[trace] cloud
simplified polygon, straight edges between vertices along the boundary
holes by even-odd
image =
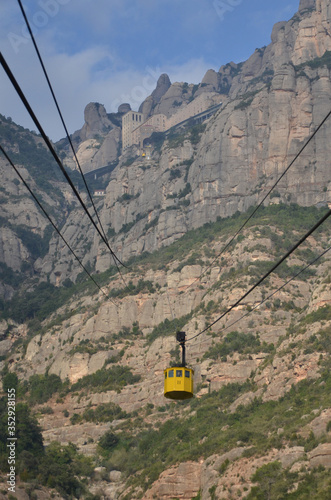
[[[165,71],[169,74],[171,81],[187,81],[192,84],[200,81],[206,71],[210,66],[202,59],[192,60],[182,65],[156,66],[147,66],[139,71],[132,66],[120,71],[112,71],[114,60],[113,55],[109,53],[108,47],[102,46],[93,47],[74,54],[56,53],[50,44],[49,33],[43,39],[43,50],[47,55],[44,62],[68,129],[71,133],[83,126],[83,112],[86,105],[90,102],[99,102],[105,105],[108,112],[116,112],[120,103],[129,102],[133,109],[138,109],[140,103],[155,89],[159,75]],[[29,44],[14,57],[9,57],[8,62],[45,131],[54,140],[58,140],[65,135],[46,82],[33,50],[32,44]],[[29,128],[35,128],[7,79],[5,75],[1,74],[0,112],[11,117],[20,124]]]
[[[28,15],[56,96],[69,131],[73,132],[83,126],[83,111],[87,104],[94,101],[104,104],[108,112],[116,112],[120,103],[129,102],[133,109],[137,109],[141,103],[155,88],[160,74],[164,72],[168,73],[172,81],[185,81],[196,83],[200,81],[209,66],[203,59],[192,59],[184,64],[146,65],[137,67],[132,64],[125,64],[116,51],[116,47],[112,50],[107,43],[96,43],[90,30],[106,30],[121,7],[122,17],[129,17],[133,4],[132,0],[100,0],[92,5],[92,0],[81,2],[78,16],[82,22],[77,24],[83,29],[80,38],[89,36],[94,40],[84,45],[67,48],[69,40],[65,38],[72,35],[66,24],[77,17],[72,17],[77,6],[77,0],[67,0],[66,4],[56,6],[57,0],[50,0],[48,7],[54,6],[53,16],[49,15],[47,26],[41,27],[36,26],[39,17],[35,14],[42,10],[40,6],[28,1]],[[62,138],[65,134],[39,63],[32,43],[24,29],[23,19],[18,9],[12,3],[0,6],[1,44],[5,58],[47,134],[54,140]],[[28,128],[36,128],[4,72],[0,70],[0,113],[12,117],[14,121]],[[150,0],[143,0],[140,5],[139,17],[147,10],[155,10],[155,4]],[[172,0],[162,0],[163,5],[174,2]],[[83,26],[84,22],[89,23],[88,29]],[[57,42],[62,38],[62,43]]]
[[[270,23],[290,13],[294,0],[283,1],[277,6],[265,8],[259,0],[260,9],[253,8],[244,0],[228,18],[228,22],[220,22],[211,0],[123,0],[25,0],[28,15],[55,92],[69,130],[72,132],[83,125],[83,110],[89,102],[96,101],[104,104],[108,112],[114,112],[122,102],[129,102],[134,110],[138,108],[140,104],[154,89],[161,73],[167,73],[172,81],[186,81],[190,83],[199,83],[209,68],[217,70],[220,65],[231,60],[239,61],[239,56],[246,52],[245,59],[252,53],[251,45],[260,47],[270,36]],[[32,44],[26,36],[23,20],[16,2],[0,2],[0,42],[2,51],[28,99],[48,134],[53,140],[61,138],[64,134]],[[10,116],[25,127],[32,127],[31,122],[4,73],[0,71],[0,113]],[[260,31],[256,45],[251,32],[255,34],[260,30],[268,31],[263,38]],[[246,30],[249,24],[251,31]]]

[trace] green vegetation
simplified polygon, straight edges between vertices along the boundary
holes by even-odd
[[[144,230],[147,231],[147,230],[156,226],[158,222],[159,218],[159,216],[156,216],[155,218],[150,221],[150,222],[145,225]]]
[[[123,203],[123,202],[132,200],[138,198],[140,195],[140,193],[136,193],[135,195],[127,193],[125,193],[117,199],[118,202]]]
[[[258,337],[250,333],[246,334],[235,331],[228,334],[221,343],[216,344],[209,348],[210,349],[203,354],[203,359],[221,359],[225,361],[227,356],[235,352],[246,354],[254,354],[260,352],[271,352],[275,350],[273,344],[266,344],[264,341],[262,344]]]
[[[139,156],[134,156],[136,157],[131,157],[124,162],[121,166],[123,167],[127,167],[133,164],[134,162],[138,157]]]
[[[161,336],[166,336],[173,335],[177,331],[182,329],[185,324],[189,321],[193,314],[193,312],[176,319],[170,320],[166,319],[154,328],[151,333],[147,337],[147,343],[152,344],[155,339]]]
[[[0,301],[0,319],[6,319],[11,318],[18,322],[31,321],[33,334],[41,333],[41,326],[38,322],[45,320],[60,307],[68,303],[73,296],[96,292],[96,286],[82,273],[83,283],[78,279],[74,286],[69,280],[63,287],[56,287],[49,283],[40,283],[33,291],[22,294],[17,294],[8,302]],[[135,270],[139,268],[140,272],[146,266],[153,269],[164,269],[173,260],[191,263],[190,254],[200,252],[201,246],[220,237],[228,237],[240,228],[254,208],[253,207],[246,213],[242,214],[238,213],[225,219],[218,218],[216,222],[206,224],[198,229],[189,231],[180,239],[170,246],[162,248],[152,254],[146,253],[137,258],[130,260],[127,264]],[[288,250],[306,230],[313,226],[320,217],[324,214],[326,209],[311,208],[280,204],[260,208],[251,223],[258,232],[257,237],[271,237],[276,254],[280,254],[284,249]],[[126,289],[112,289],[109,293],[109,297],[123,297],[129,294],[133,295],[139,293],[155,293],[155,287],[152,283],[141,279],[136,286],[130,281]],[[117,273],[115,266],[111,266],[108,270],[94,277],[101,286],[109,283],[110,279]],[[253,262],[250,270],[246,269],[246,274],[251,274],[253,280],[257,275],[261,276],[267,265],[263,262]],[[293,274],[298,270],[297,266],[290,267],[285,263],[276,272],[281,277],[287,277]],[[8,280],[16,280],[19,276],[2,267],[1,270],[9,276]],[[325,231],[323,226],[315,233],[317,237]],[[308,272],[313,276],[314,270],[310,268]],[[66,314],[72,315],[76,312],[72,310]],[[302,258],[310,257],[301,253]],[[277,234],[272,228],[277,226]],[[136,218],[141,219],[145,215],[140,215]],[[222,280],[226,279],[223,273]],[[189,189],[187,184],[185,190]],[[60,316],[57,321],[61,321]],[[285,239],[282,234],[286,235]]]
[[[81,379],[71,386],[71,391],[78,391],[82,389],[88,389],[94,392],[103,392],[113,390],[120,392],[123,387],[129,384],[133,384],[139,382],[141,378],[140,375],[133,375],[129,367],[125,366],[116,365],[108,369],[104,367],[98,370],[93,374],[84,376]]]
[[[306,316],[302,322],[304,324],[310,324],[312,323],[326,321],[331,320],[331,306],[327,304],[327,305],[321,307],[315,311],[312,312],[307,315]]]
[[[31,376],[27,385],[27,389],[29,392],[29,401],[31,405],[38,404],[47,402],[52,396],[55,393],[62,388],[62,382],[59,376],[53,374],[51,375],[45,374],[47,375],[35,375]]]
[[[149,144],[151,144],[156,152],[159,152],[161,149],[163,145],[165,138],[165,132],[153,132],[149,139],[148,140]]]
[[[79,423],[83,421],[99,423],[106,422],[111,422],[115,420],[123,419],[128,417],[127,413],[120,408],[117,404],[113,403],[108,403],[104,404],[101,404],[94,409],[88,408],[80,415],[75,413],[71,419],[71,423],[75,424]]]
[[[180,190],[179,193],[175,193],[167,195],[167,199],[173,199],[177,198],[180,199],[186,196],[192,191],[190,183],[186,183],[186,184],[185,188]]]
[[[257,91],[248,92],[242,96],[241,97],[242,100],[234,107],[234,110],[240,109],[244,109],[250,106],[250,105],[253,101],[256,94],[260,92],[260,90],[255,90]]]
[[[298,235],[311,228],[326,212],[326,208],[317,209],[316,207],[303,207],[293,204],[288,205],[282,204],[265,207],[261,207],[250,223],[260,233],[260,237],[268,237],[268,235],[274,235],[275,245],[276,252],[284,248],[284,244],[288,250],[298,239]],[[230,217],[224,218],[218,218],[216,222],[212,223],[208,223],[196,230],[189,231],[181,238],[173,244],[167,247],[161,249],[151,254],[147,253],[142,254],[139,258],[130,260],[128,265],[141,266],[147,265],[153,269],[162,269],[173,260],[182,260],[187,259],[187,255],[194,251],[198,251],[202,245],[222,236],[224,238],[234,234],[242,225],[253,211],[255,207],[251,207],[246,213],[237,213]],[[286,234],[286,238],[276,235],[273,227]],[[317,235],[322,233],[324,229],[323,226],[315,234]]]
[[[131,340],[135,339],[138,337],[142,337],[143,334],[139,327],[139,326],[138,322],[134,322],[131,331],[129,327],[124,327],[117,333],[119,334],[114,334],[111,336],[112,340],[117,340],[121,341],[130,339]]]
[[[327,500],[331,494],[331,482],[329,472],[322,467],[315,468],[308,472],[304,469],[299,472],[292,472],[288,469],[282,469],[280,462],[272,462],[259,468],[250,480],[260,484],[253,487],[246,500],[263,500],[267,499],[274,500],[282,498],[288,500],[309,500],[313,498],[315,500]],[[292,486],[298,483],[297,489]]]
[[[22,276],[21,275],[18,271],[14,271],[4,263],[0,261],[0,281],[4,284],[10,285],[11,286],[15,288],[18,287],[22,280]]]
[[[318,57],[310,61],[307,61],[299,65],[295,66],[296,71],[299,71],[308,66],[312,69],[316,69],[325,66],[329,69],[331,68],[331,51],[327,51],[320,57]]]
[[[185,127],[177,128],[177,126],[172,127],[169,131],[165,132],[154,132],[148,140],[153,147],[155,151],[160,151],[166,139],[168,142],[168,147],[172,149],[176,148],[183,144],[184,140],[188,139],[193,143],[191,144],[196,144],[200,141],[201,135],[205,130],[206,124],[199,124],[195,125],[194,118],[186,122]]]
[[[45,145],[44,146],[36,134],[35,138],[29,130],[15,124],[10,120],[0,114],[0,135],[4,141],[10,144],[18,144],[18,151],[7,151],[15,165],[24,165],[38,186],[44,191],[51,193],[54,188],[51,181],[63,181],[62,175],[51,154]],[[59,190],[55,188],[56,195],[62,197]]]
[[[107,467],[121,470],[130,478],[128,482],[133,487],[140,486],[145,490],[158,476],[161,471],[175,463],[207,457],[215,453],[224,453],[237,446],[239,441],[245,446],[250,447],[250,454],[263,454],[274,448],[280,449],[286,445],[295,446],[304,446],[310,442],[310,438],[306,439],[297,434],[302,425],[302,418],[304,414],[306,424],[316,416],[311,411],[316,408],[325,408],[331,405],[331,378],[329,370],[325,368],[321,379],[300,382],[278,401],[271,401],[263,403],[260,399],[256,399],[246,406],[239,406],[234,413],[228,411],[229,405],[245,392],[255,390],[254,384],[247,382],[243,384],[229,384],[218,391],[178,405],[172,405],[173,411],[185,404],[190,409],[189,416],[179,419],[177,413],[161,424],[157,430],[152,428],[142,430],[134,436],[124,431],[115,434],[99,441],[100,452],[104,455],[104,463]],[[278,488],[278,476],[280,472],[278,466],[270,464],[264,473],[270,477],[274,488]],[[260,470],[254,480],[260,481],[259,491],[264,491],[265,484]],[[278,431],[280,427],[284,427],[284,434],[279,436]],[[252,498],[267,498],[254,490],[260,495]],[[140,471],[139,475],[134,476],[135,471]],[[286,472],[282,472],[284,478],[286,478]],[[319,441],[315,441],[314,447]],[[303,479],[302,489],[305,483]]]
[[[114,297],[122,298],[128,295],[136,295],[140,293],[155,293],[156,289],[151,281],[147,280],[139,279],[137,285],[134,285],[132,281],[129,281],[126,288],[118,289],[113,289],[108,293],[109,297]]]
[[[169,181],[171,181],[181,177],[182,174],[181,173],[180,169],[172,169],[171,171],[170,169]]]
[[[15,412],[16,420],[16,427],[15,431],[17,439],[15,451],[16,459],[16,471],[22,481],[33,482],[38,477],[38,484],[57,489],[65,498],[70,498],[74,495],[80,497],[87,490],[81,479],[91,476],[93,469],[93,463],[91,459],[80,455],[74,445],[63,446],[54,442],[45,450],[42,437],[41,430],[36,420],[31,414],[27,404],[17,403]],[[0,468],[5,473],[9,472],[7,441],[8,420],[7,407],[7,402],[6,398],[0,398]]]
[[[93,470],[93,462],[91,458],[79,454],[76,447],[72,444],[65,446],[53,441],[47,448],[38,468],[38,475],[41,479],[41,483],[51,488],[55,488],[66,497],[73,498],[71,497],[81,498],[86,491],[86,487],[82,481],[83,478],[91,477]]]
[[[9,388],[10,390],[15,389],[15,393],[17,390],[17,389],[19,382],[18,378],[16,373],[10,372],[6,372],[8,373],[4,374],[2,381],[3,390],[6,394]]]
[[[64,286],[60,288],[53,285],[47,282],[43,282],[36,286],[34,290],[30,292],[18,293],[9,301],[3,303],[0,317],[5,319],[12,318],[19,323],[36,318],[41,322],[47,318],[60,307],[67,303],[68,299],[72,297],[75,292],[82,290],[82,286],[76,285],[70,286],[68,287]]]
[[[196,124],[198,125],[194,125],[190,130],[190,132],[189,139],[192,144],[198,144],[201,138],[202,133],[204,132],[206,128],[206,124]]]

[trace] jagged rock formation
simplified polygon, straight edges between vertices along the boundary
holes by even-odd
[[[155,149],[150,160],[139,158],[132,162],[137,152],[134,147],[120,159],[119,165],[113,172],[107,191],[101,217],[106,226],[117,233],[112,239],[112,244],[123,260],[145,251],[152,251],[170,243],[188,231],[220,216],[225,217],[254,205],[262,198],[285,169],[323,118],[331,103],[330,66],[326,51],[331,50],[330,12],[327,1],[315,2],[301,2],[299,12],[290,21],[277,23],[272,32],[270,45],[256,51],[246,62],[239,64],[230,63],[220,68],[219,73],[209,69],[199,87],[176,82],[170,86],[166,74],[160,77],[156,90],[142,105],[143,112],[171,115],[191,99],[203,92],[218,91],[223,103],[220,111],[208,121],[205,129],[193,143],[189,130],[182,139],[166,141],[161,149]],[[329,120],[280,183],[273,194],[279,200],[307,205],[331,203],[331,177],[329,165],[331,146],[327,138],[330,133]],[[92,153],[94,145],[81,146],[80,153],[91,165],[105,163],[107,154],[107,136],[97,153]],[[95,259],[98,271],[107,268],[112,261],[94,238],[89,256],[90,262]],[[54,260],[51,254],[46,259]]]
[[[124,114],[131,110],[131,108],[130,104],[126,103],[121,104],[118,108],[118,113]]]
[[[158,79],[156,88],[148,98],[141,104],[139,108],[139,112],[144,114],[146,118],[150,117],[153,113],[154,109],[161,99],[166,93],[171,86],[171,83],[168,74],[162,74]]]
[[[145,251],[151,252],[174,241],[191,229],[217,218],[229,216],[238,210],[243,211],[261,200],[322,119],[330,105],[330,66],[326,51],[331,49],[330,14],[327,2],[320,2],[301,2],[299,12],[290,21],[277,23],[272,32],[272,41],[269,46],[258,50],[245,62],[238,65],[231,63],[221,67],[219,71],[209,70],[199,86],[177,83],[171,85],[167,75],[161,75],[155,91],[141,106],[150,107],[146,112],[171,114],[203,92],[218,91],[223,102],[221,109],[193,139],[189,129],[184,137],[179,130],[176,137],[165,142],[161,148],[154,147],[150,160],[135,157],[137,152],[134,147],[122,157],[111,175],[105,198],[98,203],[101,219],[111,239],[113,250],[124,260]],[[330,126],[328,121],[288,173],[277,186],[271,201],[295,202],[303,205],[324,204],[331,201],[331,183],[329,163],[331,148],[328,138]],[[120,148],[120,118],[129,106],[123,103],[117,114],[107,114],[102,104],[90,103],[85,109],[85,126],[72,136],[78,147],[77,154],[84,172],[117,162]],[[89,227],[89,222],[79,210],[72,210],[64,227],[64,232],[73,247],[79,249],[84,262],[102,272],[113,262],[96,235]],[[52,283],[60,283],[69,277],[74,280],[81,270],[57,237],[51,241],[49,254],[35,263],[35,270],[44,277],[50,273]],[[3,261],[16,270],[27,256],[21,243],[15,242],[12,247],[16,249],[12,255],[2,246]],[[37,232],[45,226],[45,222],[34,217],[33,207],[30,213],[31,221],[26,224],[25,219],[18,222]],[[76,168],[66,146],[66,163],[72,168]],[[16,204],[12,210],[22,218],[25,212]],[[7,297],[13,290],[6,285],[2,293]],[[8,192],[17,188],[8,180]],[[67,201],[72,201],[67,193]],[[78,241],[84,239],[83,245]]]
[[[83,172],[87,173],[92,170],[109,165],[118,159],[121,134],[121,116],[127,112],[129,105],[124,103],[118,109],[118,113],[107,114],[105,107],[98,103],[89,103],[86,107],[84,113],[84,125],[81,130],[75,132],[72,137],[73,140],[76,145],[76,152],[78,160]],[[67,146],[66,150],[69,155],[65,163],[72,169],[78,169],[72,157],[72,153]]]
[[[174,337],[161,334],[148,343],[148,335],[163,321],[195,312],[186,322],[184,328],[190,338],[219,315],[219,309],[233,303],[246,291],[251,278],[255,279],[254,267],[275,258],[277,242],[298,237],[297,228],[285,232],[269,224],[270,236],[263,234],[263,218],[256,225],[245,230],[239,240],[214,263],[210,271],[197,281],[209,259],[220,251],[229,237],[221,233],[194,244],[185,258],[190,259],[191,253],[201,260],[199,264],[180,267],[184,260],[173,258],[154,271],[148,263],[126,275],[126,280],[136,287],[142,275],[151,284],[150,291],[145,290],[116,299],[116,306],[100,293],[71,300],[51,318],[45,320],[43,332],[31,337],[24,325],[11,324],[11,338],[0,342],[0,353],[11,357],[11,369],[27,380],[32,374],[55,374],[74,383],[87,375],[92,375],[102,368],[113,367],[112,362],[120,356],[120,365],[130,368],[141,380],[117,390],[94,390],[70,392],[59,398],[57,394],[47,404],[54,412],[44,413],[40,419],[46,445],[55,439],[64,445],[72,441],[86,455],[93,456],[99,439],[107,431],[117,432],[120,421],[94,423],[89,421],[70,424],[68,418],[79,417],[106,404],[116,404],[130,415],[134,426],[138,414],[147,426],[157,429],[169,419],[173,419],[173,425],[182,418],[194,425],[195,408],[177,406],[178,415],[173,415],[174,407],[165,408],[163,393],[163,371],[173,358]],[[225,410],[217,410],[218,419],[224,414],[234,415],[242,406],[253,405],[258,398],[262,403],[276,402],[305,380],[307,384],[316,380],[316,388],[322,386],[323,363],[329,360],[328,344],[321,340],[317,351],[311,348],[331,327],[331,318],[323,319],[320,307],[331,305],[330,284],[330,255],[326,254],[325,259],[316,266],[308,277],[299,277],[261,307],[234,326],[241,334],[258,336],[261,346],[258,352],[240,350],[215,359],[209,352],[232,331],[229,327],[284,282],[277,274],[261,289],[256,290],[224,320],[213,328],[214,335],[205,334],[189,344],[186,361],[194,368],[197,401],[213,393],[217,402],[217,391],[229,384],[247,384],[248,379],[255,387],[242,392]],[[255,453],[248,434],[236,439],[234,448],[207,456],[203,452],[203,437],[198,458],[167,467],[141,498],[148,500],[156,497],[165,500],[178,497],[190,500],[199,494],[203,500],[209,500],[211,487],[219,499],[251,491],[253,473],[264,464],[276,461],[293,472],[319,466],[330,468],[331,444],[325,441],[330,431],[330,407],[311,406],[309,415],[303,415],[295,430],[307,444],[315,435],[316,445],[306,453],[303,444],[295,445],[284,422],[276,428],[275,439],[283,439],[284,446],[270,447],[267,451]],[[91,489],[119,498],[138,498],[140,490],[135,491],[125,485],[125,474],[113,474],[113,479],[104,482],[106,468],[98,481],[94,479]],[[292,257],[288,263],[290,268],[302,268],[311,252],[321,253],[328,244],[328,230],[307,243],[301,254]],[[117,333],[125,327],[129,332],[135,323],[139,325],[143,335],[126,337]],[[107,287],[110,291],[124,287],[121,278],[115,277]],[[26,338],[26,343],[11,351],[11,343]],[[205,304],[204,308],[196,310],[202,299]],[[183,434],[178,440],[188,446]],[[204,426],[208,416],[207,412],[203,418]],[[7,324],[0,324],[4,333]],[[272,344],[277,347],[273,350],[267,348]],[[70,311],[70,317],[60,319]],[[315,317],[309,320],[310,313],[315,313]],[[228,432],[225,425],[221,432]]]
[[[244,230],[227,251],[214,261],[233,234],[223,220],[202,238],[203,232],[188,234],[181,244],[132,264],[125,277],[129,289],[126,295],[120,276],[110,273],[101,283],[112,299],[79,288],[50,317],[18,325],[13,319],[0,321],[0,371],[6,366],[27,381],[32,374],[59,376],[67,384],[46,403],[35,406],[47,446],[54,438],[62,444],[74,443],[86,456],[95,457],[98,441],[108,430],[124,442],[99,465],[100,455],[88,488],[94,494],[116,499],[224,499],[244,497],[255,486],[254,473],[267,464],[277,463],[283,478],[295,477],[295,485],[288,484],[287,492],[300,487],[308,478],[326,478],[331,466],[329,388],[330,347],[331,265],[329,252],[307,275],[298,276],[275,296],[271,295],[284,281],[329,247],[329,231],[326,227],[287,261],[288,267],[253,292],[208,333],[194,337],[246,292],[249,286],[302,234],[301,219],[292,227],[268,222],[272,207],[254,224]],[[123,156],[112,173],[105,196],[97,205],[114,251],[124,259],[170,245],[193,228],[246,209],[261,199],[330,107],[330,64],[329,60],[331,11],[326,1],[301,1],[298,15],[274,27],[271,46],[256,51],[246,63],[224,65],[218,72],[208,71],[199,87],[179,83],[171,85],[163,75],[154,94],[143,105],[168,114],[201,92],[219,92],[224,106],[202,127],[184,129],[152,143],[151,159],[135,158],[135,147]],[[69,276],[74,282],[80,270],[74,266],[68,250],[53,236],[47,255],[36,254],[22,227],[43,239],[48,227],[4,162],[0,160],[1,175],[7,192],[1,191],[6,224],[1,218],[0,261],[10,268],[10,280],[3,285],[2,294],[8,299],[13,292],[15,274],[27,260],[40,277],[59,285]],[[279,184],[270,204],[295,202],[301,205],[325,205],[330,202],[330,126],[327,122],[297,164]],[[63,185],[58,193],[48,190],[42,197],[63,224],[62,231],[85,265],[103,272],[113,262],[98,240]],[[91,104],[86,108],[84,128],[74,136],[85,170],[108,161],[119,143],[119,118],[129,107],[123,103],[117,115],[108,115],[102,105]],[[175,342],[169,324],[174,316],[191,340],[187,355],[188,363],[194,368],[196,398],[191,405],[166,405],[163,395],[163,370],[176,356]],[[99,369],[106,371],[108,383],[112,366],[126,368],[141,380],[110,389],[97,384]],[[159,435],[166,437],[174,428],[178,430],[171,445],[177,446],[180,453],[169,458],[167,441],[146,458]],[[96,409],[118,404],[124,418],[96,419]],[[22,153],[16,140],[5,141],[12,154]],[[210,433],[209,418],[220,424],[216,438]],[[28,168],[19,170],[33,183],[34,177]],[[132,454],[140,452],[141,459],[126,465]],[[240,343],[231,344],[231,334],[239,335]],[[263,412],[272,416],[262,428]],[[36,286],[31,266],[29,287]],[[37,150],[40,139],[34,136],[31,144]],[[83,388],[71,385],[89,379]]]
[[[80,136],[82,141],[93,138],[97,134],[104,133],[108,129],[112,129],[112,124],[108,117],[104,106],[98,103],[91,103],[86,106],[84,112],[84,116],[85,124],[80,132]]]
[[[34,273],[34,265],[39,256],[44,256],[48,249],[48,244],[52,231],[49,223],[14,170],[1,153],[0,160],[1,191],[0,200],[1,205],[0,228],[0,297],[9,300],[17,287],[27,278],[31,277]],[[22,177],[40,201],[61,225],[75,203],[66,184],[64,184],[60,174],[45,146],[41,138],[20,126],[16,125],[10,120],[0,116],[0,124],[2,136],[2,146]]]

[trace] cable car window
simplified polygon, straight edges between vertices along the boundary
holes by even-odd
[[[182,377],[183,373],[182,375],[182,370],[176,370],[176,377]]]
[[[186,378],[190,378],[190,372],[187,370],[185,370],[185,376]]]
[[[169,378],[172,377],[174,377],[174,370],[170,370],[168,373]]]
[[[165,372],[165,378],[167,378],[167,372]]]

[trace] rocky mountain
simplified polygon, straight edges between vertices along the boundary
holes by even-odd
[[[223,105],[204,124],[191,123],[151,136],[147,155],[143,157],[135,146],[120,155],[120,117],[130,108],[123,103],[116,114],[108,114],[102,104],[90,103],[85,110],[85,125],[72,136],[85,172],[108,164],[114,169],[105,177],[106,193],[95,203],[113,250],[127,263],[120,274],[56,171],[39,137],[1,117],[0,130],[5,148],[57,222],[66,238],[98,282],[100,290],[82,274],[68,250],[52,231],[4,159],[0,158],[1,187],[0,268],[2,284],[0,310],[0,370],[3,389],[15,386],[17,398],[17,499],[50,498],[197,500],[232,499],[325,499],[330,497],[331,437],[331,380],[330,376],[331,286],[330,218],[259,287],[237,304],[238,299],[327,212],[331,196],[329,120],[325,124],[248,224],[239,230],[330,109],[330,7],[326,0],[301,0],[298,13],[289,21],[275,25],[270,46],[257,50],[245,63],[222,66],[219,71],[209,70],[199,86],[170,82],[166,75],[161,75],[154,93],[140,106],[147,115],[162,112],[169,116],[203,92],[218,92]],[[163,369],[179,361],[179,347],[174,339],[177,329],[187,333],[187,362],[194,370],[195,397],[185,402],[170,402],[163,397]],[[7,498],[6,399],[0,398],[0,470],[0,499]],[[64,139],[55,146],[77,183],[81,182]],[[234,304],[238,305],[206,331],[202,331]]]
[[[271,463],[269,473],[287,493],[296,483],[299,493],[307,490],[307,483],[320,486],[312,493],[326,492],[331,456],[330,431],[330,408],[331,256],[330,252],[274,295],[275,291],[329,247],[330,224],[324,226],[267,281],[208,332],[195,336],[240,297],[326,210],[282,205],[274,205],[261,210],[255,221],[214,261],[248,214],[237,215],[188,233],[185,237],[150,256],[141,257],[125,275],[126,288],[118,275],[100,275],[96,276],[109,298],[91,288],[89,292],[83,287],[71,289],[63,305],[43,320],[40,308],[33,319],[20,324],[10,319],[2,320],[1,365],[4,381],[11,374],[18,374],[21,381],[18,391],[34,410],[40,423],[45,445],[57,440],[64,450],[73,443],[81,453],[94,460],[94,472],[88,472],[88,489],[101,498],[189,499],[234,498],[253,494],[254,488],[263,489],[263,480],[255,474]],[[187,345],[187,362],[194,370],[195,398],[183,404],[165,401],[163,394],[163,370],[180,355],[173,335],[178,328],[185,330],[190,341]],[[25,295],[25,309],[38,299],[36,295]]]
[[[261,200],[298,152],[321,121],[330,107],[330,55],[331,47],[329,6],[326,1],[315,2],[301,2],[298,13],[289,21],[277,23],[273,30],[270,45],[257,50],[245,63],[223,65],[219,71],[209,70],[199,86],[177,83],[171,84],[165,74],[160,77],[156,90],[140,107],[147,113],[165,113],[168,117],[202,92],[218,92],[223,105],[219,111],[201,126],[184,129],[175,129],[166,134],[157,134],[151,138],[152,152],[150,158],[142,157],[134,146],[120,158],[117,166],[112,172],[101,212],[101,218],[106,227],[111,229],[111,244],[122,259],[129,259],[144,251],[152,252],[174,241],[190,230],[211,221],[234,214],[237,210],[244,211]],[[327,138],[331,130],[328,120],[300,157],[279,184],[274,194],[282,201],[307,206],[330,203],[331,180],[329,164],[330,143]],[[94,137],[81,142],[78,150],[86,168],[89,162],[97,166],[115,158],[113,154],[108,156],[108,144],[115,150],[114,133],[119,138],[119,128],[113,128],[100,144]],[[110,125],[104,108],[89,104],[88,109],[95,118],[88,118],[81,134],[82,139],[87,130],[100,133],[103,128]],[[96,236],[89,242],[90,250],[88,257],[99,272],[105,270],[112,262]],[[45,258],[44,266],[49,270],[50,262],[54,262],[54,252],[58,254],[57,269],[50,275],[53,282],[55,272],[60,272],[63,280],[68,277],[67,255],[53,242],[54,251]],[[73,213],[67,224],[76,226],[82,215]]]
[[[36,278],[35,262],[48,252],[53,229],[24,186],[13,169],[1,153],[0,162],[1,181],[0,252],[0,298],[9,299],[23,281]],[[29,131],[0,115],[0,130],[2,146],[18,169],[21,175],[54,220],[61,227],[65,222],[72,208],[77,205],[71,191],[40,136]]]
[[[191,229],[199,227],[208,222],[246,210],[261,200],[298,152],[324,117],[330,106],[330,15],[327,1],[315,2],[300,2],[299,12],[290,21],[277,23],[273,30],[270,45],[257,50],[245,63],[230,63],[220,68],[218,72],[209,69],[199,86],[180,82],[171,84],[167,75],[161,75],[154,93],[139,107],[147,115],[161,113],[170,116],[204,92],[217,92],[223,104],[218,112],[201,125],[175,128],[164,134],[155,134],[150,140],[151,152],[149,157],[142,157],[135,145],[121,155],[121,118],[130,105],[120,105],[118,113],[107,114],[103,104],[91,103],[85,108],[85,125],[72,135],[83,172],[89,172],[101,167],[111,166],[102,182],[107,194],[97,201],[102,222],[107,229],[111,246],[122,261],[132,258],[144,251],[151,252],[173,242]],[[292,202],[307,206],[330,203],[331,199],[330,190],[330,144],[328,138],[330,124],[329,119],[278,185],[273,195],[285,203]],[[84,252],[84,262],[99,272],[106,270],[112,263],[109,254],[97,235],[88,229],[89,222],[78,209],[71,212],[63,228],[72,246]],[[81,270],[61,241],[55,236],[51,241],[49,253],[35,263],[35,271],[44,279],[49,275],[52,283],[62,282],[69,278],[74,281]],[[68,168],[75,169],[74,159],[63,139],[57,145]]]

